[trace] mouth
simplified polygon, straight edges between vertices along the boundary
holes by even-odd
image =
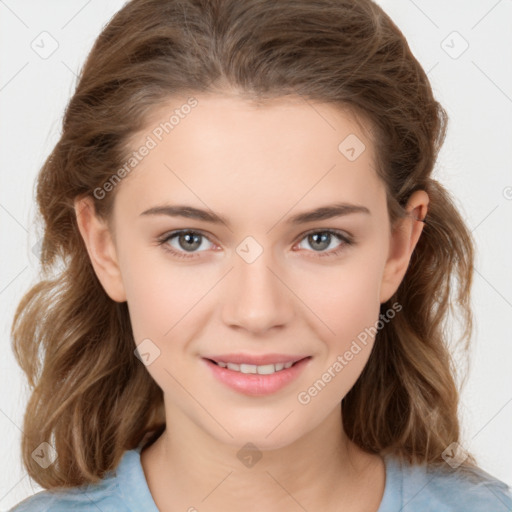
[[[285,362],[271,363],[259,365],[247,363],[238,364],[233,362],[228,362],[206,358],[207,360],[216,365],[229,370],[245,374],[270,375],[290,368],[303,360],[312,357],[307,355],[307,357],[288,361]]]
[[[208,357],[202,358],[216,380],[235,391],[242,394],[254,396],[270,395],[288,387],[294,380],[298,378],[308,365],[313,356],[300,357],[288,356],[277,356],[278,361],[270,362],[269,355],[249,358],[239,355]],[[259,359],[259,364],[255,364],[255,359]]]

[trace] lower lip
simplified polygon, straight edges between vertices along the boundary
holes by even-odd
[[[246,374],[224,368],[214,363],[207,359],[203,359],[211,370],[217,379],[234,390],[241,393],[254,396],[259,396],[271,394],[276,392],[283,388],[299,376],[299,375],[312,358],[310,357],[301,360],[289,368],[274,373],[269,375],[251,374]]]

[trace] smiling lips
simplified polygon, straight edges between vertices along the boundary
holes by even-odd
[[[241,353],[234,353],[232,354],[227,354],[212,356],[208,356],[207,358],[217,363],[221,362],[226,363],[256,365],[261,365],[282,363],[284,364],[289,362],[293,363],[310,356],[306,355],[274,354],[253,355]]]
[[[220,366],[227,369],[247,374],[254,374],[267,375],[290,368],[292,365],[308,356],[297,356],[282,354],[275,354],[253,355],[238,353],[240,354],[229,354],[214,356],[209,359]]]
[[[296,356],[284,354],[269,354],[254,356],[247,354],[227,354],[203,358],[216,378],[236,391],[250,395],[264,395],[276,392],[297,377],[312,356]]]
[[[292,362],[261,365],[241,364],[220,362],[215,363],[224,368],[228,368],[229,370],[236,371],[246,374],[252,374],[269,375],[281,370],[290,368],[294,363]]]

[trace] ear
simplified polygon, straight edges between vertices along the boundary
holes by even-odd
[[[104,289],[111,299],[117,302],[123,302],[127,300],[118,263],[115,244],[112,234],[106,221],[97,217],[93,201],[91,197],[88,196],[75,199],[74,206],[78,227],[85,244],[93,267],[96,274]]]
[[[424,224],[422,221],[426,216],[429,199],[428,194],[422,190],[418,190],[412,194],[407,204],[406,209],[409,215],[398,222],[397,226],[392,232],[391,236],[389,254],[384,269],[380,292],[380,302],[383,303],[390,299],[397,290],[405,275],[413,252],[423,229]]]

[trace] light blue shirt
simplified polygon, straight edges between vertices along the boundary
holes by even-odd
[[[480,481],[475,483],[451,470],[443,472],[422,466],[402,465],[398,459],[392,456],[385,456],[386,474],[386,482],[382,501],[377,512],[512,512],[512,494],[508,486],[482,470],[474,471]],[[86,512],[159,512],[148,487],[140,460],[141,445],[136,449],[126,451],[118,467],[97,484],[90,484],[64,491],[41,491],[25,500],[13,508],[10,512],[67,512],[71,511]],[[201,511],[201,503],[190,503],[190,510]]]

